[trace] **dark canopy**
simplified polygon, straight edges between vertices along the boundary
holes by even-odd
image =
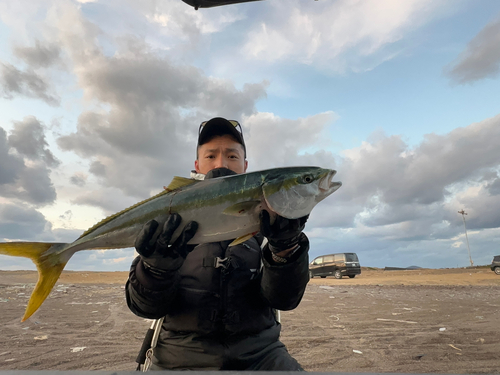
[[[182,0],[186,3],[192,6],[196,9],[201,8],[206,8],[225,5],[241,3],[249,2],[254,1],[262,1],[260,0]]]

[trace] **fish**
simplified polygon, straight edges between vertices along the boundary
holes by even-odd
[[[171,213],[178,213],[183,220],[172,236],[172,243],[179,236],[185,224],[193,220],[198,222],[198,229],[195,235],[188,243],[195,244],[224,241],[234,239],[230,246],[243,242],[258,233],[260,227],[259,214],[262,210],[268,210],[272,222],[277,215],[290,219],[299,218],[308,215],[317,204],[337,190],[342,184],[332,180],[336,170],[308,166],[277,168],[204,180],[197,180],[176,176],[164,191],[102,220],[87,230],[72,243],[12,242],[0,243],[0,254],[30,258],[38,269],[38,279],[27,306],[22,321],[28,319],[41,305],[48,296],[70,258],[80,250],[129,248],[134,246],[135,240],[146,222],[154,219],[160,224],[152,239],[157,238],[163,225]]]

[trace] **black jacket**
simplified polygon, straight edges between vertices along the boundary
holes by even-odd
[[[273,309],[290,310],[296,308],[304,293],[308,279],[308,238],[302,233],[300,248],[286,264],[277,264],[272,261],[270,252],[267,246],[261,251],[257,236],[239,245],[228,247],[229,242],[199,244],[189,253],[184,263],[172,279],[160,282],[147,274],[139,257],[133,261],[126,287],[127,303],[132,312],[141,317],[155,319],[165,316],[163,328],[155,355],[155,362],[165,368],[183,368],[185,361],[190,368],[211,368],[201,353],[211,353],[210,362],[216,370],[229,354],[228,345],[245,354],[245,346],[251,351],[260,346],[264,347],[278,341],[280,326],[275,319]]]

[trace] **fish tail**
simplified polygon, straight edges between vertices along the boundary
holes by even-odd
[[[41,305],[47,297],[58,279],[61,273],[72,254],[62,251],[70,244],[61,243],[23,242],[11,242],[7,243],[0,243],[0,254],[30,258],[36,266],[38,271],[38,281],[32,293],[22,320],[23,321],[27,320]]]

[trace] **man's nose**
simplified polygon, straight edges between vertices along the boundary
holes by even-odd
[[[226,168],[228,167],[226,158],[225,157],[221,155],[222,156],[217,157],[215,165],[216,168]]]

